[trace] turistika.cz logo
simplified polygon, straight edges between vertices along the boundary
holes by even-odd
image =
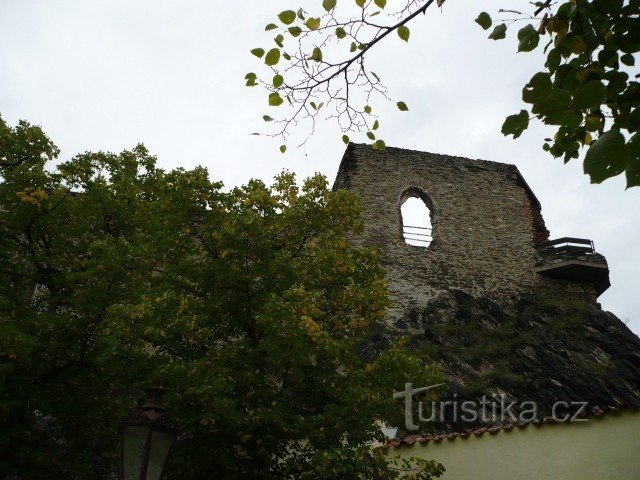
[[[476,401],[470,400],[459,401],[454,393],[453,399],[442,401],[418,402],[417,414],[419,422],[448,422],[461,423],[529,423],[540,419],[538,404],[533,401],[527,401],[521,402],[509,400],[505,394],[485,396]],[[413,388],[413,383],[407,382],[403,391],[393,393],[393,399],[404,399],[405,407],[405,428],[409,431],[418,431],[419,427],[415,420],[414,397],[419,394],[442,387],[444,383],[417,388]],[[551,419],[557,422],[576,422],[589,421],[584,415],[589,402],[580,401],[557,401],[551,407]]]

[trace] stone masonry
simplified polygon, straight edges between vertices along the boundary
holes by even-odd
[[[399,318],[409,308],[424,304],[444,290],[456,288],[477,296],[499,299],[516,296],[545,281],[534,273],[534,267],[540,258],[535,245],[549,238],[541,215],[539,202],[514,165],[391,148],[381,152],[365,146],[351,144],[347,149],[333,188],[346,188],[359,194],[362,200],[366,242],[382,247],[393,304],[389,318]],[[403,237],[400,208],[405,199],[422,191],[432,215],[433,242],[427,249],[406,244]]]

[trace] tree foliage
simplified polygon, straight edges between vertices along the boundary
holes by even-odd
[[[168,389],[167,404],[184,429],[172,455],[166,478],[391,479],[407,477],[429,479],[439,475],[443,467],[430,461],[393,461],[370,443],[384,440],[378,422],[401,425],[402,405],[393,403],[391,393],[407,381],[437,382],[442,374],[433,366],[423,364],[399,343],[366,365],[359,359],[358,344],[384,316],[387,303],[386,288],[376,249],[354,247],[347,239],[360,231],[358,198],[347,191],[330,191],[323,176],[311,177],[299,188],[293,175],[284,171],[270,188],[257,179],[230,191],[210,180],[205,169],[163,171],[143,146],[117,154],[101,152],[80,154],[55,169],[45,163],[58,152],[40,129],[23,122],[13,129],[0,119],[3,136],[0,158],[23,158],[17,165],[0,167],[0,406],[0,476],[12,478],[109,478],[115,462],[117,424],[139,400],[141,387],[158,378]]]
[[[502,40],[517,27],[517,52],[545,51],[546,62],[524,87],[522,95],[526,108],[506,119],[502,127],[502,134],[519,138],[533,117],[556,129],[554,137],[545,140],[543,149],[566,162],[580,156],[580,149],[585,146],[584,169],[594,184],[626,172],[627,187],[640,185],[640,84],[637,80],[635,60],[640,47],[640,0],[573,0],[564,2],[539,1],[528,5],[530,13],[513,10],[513,4],[497,11],[500,21],[494,22],[488,12],[481,12],[475,21],[482,28],[490,31],[488,39]],[[267,25],[266,30],[277,34],[270,58],[277,61],[265,61],[271,73],[263,79],[250,72],[246,78],[248,86],[263,86],[268,92],[271,106],[289,105],[289,109],[278,119],[268,118],[276,128],[269,134],[286,140],[291,130],[301,122],[309,122],[312,134],[318,115],[336,119],[343,132],[343,141],[349,142],[349,132],[364,132],[376,148],[385,148],[377,132],[380,122],[371,105],[376,97],[389,99],[387,90],[376,73],[365,63],[367,52],[394,33],[407,43],[410,39],[410,24],[433,4],[434,0],[399,0],[392,2],[373,0],[343,0],[339,2],[322,2],[314,12],[287,10],[278,15],[279,22]],[[398,102],[400,110],[407,111],[405,102]],[[270,81],[272,73],[278,81]]]

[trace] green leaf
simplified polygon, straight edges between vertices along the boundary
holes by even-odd
[[[275,43],[281,48],[283,48],[283,43],[284,39],[283,35],[279,34],[274,39]]]
[[[636,158],[634,162],[630,162],[630,163],[626,170],[626,176],[627,182],[626,189],[637,186],[640,186],[640,158]]]
[[[282,104],[283,100],[280,95],[276,92],[269,94],[268,102],[270,106],[276,106],[276,107]]]
[[[604,49],[606,50],[601,50],[598,54],[598,59],[599,63],[603,66],[609,67],[613,67],[617,68],[618,56],[617,51],[609,49]]]
[[[372,107],[368,105],[367,104],[364,108],[364,112],[368,114],[370,114],[372,111]]]
[[[408,107],[405,102],[401,101],[400,101],[396,103],[399,110],[403,111],[407,111],[409,110]]]
[[[559,113],[561,110],[563,115],[572,110],[570,109],[571,101],[571,95],[568,90],[556,88],[552,88],[547,97],[542,100],[535,102],[532,108],[532,112],[536,114],[540,113],[547,114]]]
[[[283,24],[288,25],[294,22],[296,18],[296,12],[295,12],[291,10],[287,10],[282,12],[278,15],[278,17]]]
[[[272,23],[270,23],[265,27],[265,31],[269,31],[278,28],[276,24]]]
[[[379,127],[379,121],[377,120],[376,119],[372,127],[372,131],[373,129],[374,131],[378,129]]]
[[[508,116],[502,126],[501,133],[506,136],[511,134],[514,138],[518,138],[522,133],[528,126],[529,122],[529,113],[525,110],[521,110],[520,113],[514,115]]]
[[[309,29],[309,30],[313,31],[317,30],[320,26],[321,20],[320,18],[314,18],[312,17],[307,20],[305,24]]]
[[[533,105],[532,109],[532,113],[537,114],[542,114],[542,120],[545,124],[563,126],[563,127],[572,128],[578,127],[583,122],[583,115],[570,107],[571,99],[571,95],[567,90],[559,89],[553,89],[551,93],[547,99],[537,104]]]
[[[252,87],[257,85],[257,78],[255,73],[251,72],[252,73],[248,73],[245,77],[246,81],[246,86]]]
[[[342,39],[346,37],[347,35],[346,31],[342,27],[338,27],[336,30],[336,37],[337,35],[338,39]]]
[[[370,131],[366,133],[367,137],[371,140],[375,140],[375,134],[374,134]]]
[[[377,140],[374,144],[373,142],[372,148],[375,150],[385,150],[386,146],[384,141],[380,139],[381,140]]]
[[[304,21],[305,19],[305,17],[304,12],[302,8],[299,8],[297,12],[297,17],[300,19]]]
[[[580,36],[573,36],[568,39],[568,45],[572,52],[577,55],[586,51],[587,45],[584,39]]]
[[[491,39],[495,40],[504,39],[506,36],[506,32],[507,28],[505,24],[501,23],[496,26],[491,33],[488,38]]]
[[[269,122],[273,121],[273,118],[267,115],[263,115],[263,119],[265,122]]]
[[[280,152],[284,154],[285,153],[287,148],[286,145],[281,145],[279,148]]]
[[[603,125],[602,118],[600,114],[587,114],[584,119],[585,123],[585,127],[587,131],[597,131],[602,129]]]
[[[633,55],[629,53],[626,53],[620,57],[620,61],[625,65],[630,66],[634,66],[635,64],[635,59]]]
[[[410,34],[410,32],[409,28],[404,25],[401,25],[397,30],[398,36],[403,40],[407,42],[408,42]]]
[[[298,37],[302,32],[302,30],[300,27],[296,26],[293,26],[288,28],[289,33],[294,37]]]
[[[634,186],[640,186],[640,135],[635,134],[627,144],[628,154],[626,173],[627,184],[626,188],[630,188]]]
[[[274,76],[273,79],[272,83],[275,88],[278,88],[282,86],[284,82],[283,76],[278,74]]]
[[[485,12],[481,12],[474,22],[478,23],[484,30],[486,30],[491,27],[492,23],[491,17]]]
[[[273,66],[277,64],[279,62],[280,58],[280,50],[277,48],[272,48],[267,54],[265,58],[265,64],[269,66]]]
[[[255,48],[251,50],[251,52],[252,54],[257,57],[260,58],[264,55],[265,51],[264,49],[260,48]]]
[[[348,136],[347,135],[343,135],[342,137],[342,141],[346,144],[349,144],[350,140]]]
[[[364,8],[366,1],[367,0],[355,0],[355,2],[359,7]]]
[[[312,54],[311,59],[317,62],[321,62],[323,57],[321,49],[317,47],[315,47]]]
[[[636,107],[629,115],[627,124],[627,128],[631,133],[636,132],[640,130],[640,107]]]
[[[549,69],[550,73],[554,73],[560,65],[562,58],[562,56],[559,50],[554,48],[549,52],[545,66]]]
[[[536,29],[530,23],[524,27],[520,29],[517,35],[519,41],[518,48],[518,52],[529,52],[535,49],[538,45],[540,36]]]
[[[552,89],[552,82],[549,74],[544,72],[537,72],[524,87],[522,93],[522,98],[524,102],[532,104],[543,101],[543,100],[547,99]]]
[[[382,9],[384,9],[387,3],[387,0],[374,0],[375,5]]]
[[[328,12],[329,12],[336,7],[337,0],[323,0],[322,4],[324,9]]]
[[[600,183],[608,178],[615,176],[623,172],[627,165],[627,161],[628,153],[626,148],[624,135],[618,130],[611,130],[604,133],[594,142],[590,146],[585,156],[584,165],[584,172],[589,175],[592,183]]]
[[[574,108],[583,110],[586,109],[599,107],[605,100],[606,89],[604,85],[601,81],[592,81],[581,87],[575,94],[571,106]]]
[[[350,52],[355,52],[357,50],[357,46],[355,42],[352,42],[350,48]]]

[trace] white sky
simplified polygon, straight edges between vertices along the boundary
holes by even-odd
[[[420,199],[416,197],[410,197],[402,204],[401,208],[403,231],[405,242],[411,245],[422,247],[428,247],[432,240],[431,233],[432,226],[430,218],[431,213],[425,203]]]
[[[233,186],[254,177],[268,181],[285,167],[304,177],[318,171],[333,179],[344,149],[337,127],[331,122],[322,122],[304,149],[290,148],[284,156],[277,151],[278,141],[248,134],[263,127],[262,114],[269,113],[263,93],[244,86],[243,75],[259,68],[249,49],[270,45],[273,32],[265,33],[264,28],[280,10],[302,6],[319,13],[321,0],[278,1],[166,0],[0,0],[0,112],[11,125],[21,118],[40,125],[61,149],[63,161],[84,150],[122,150],[142,141],[165,167],[207,165],[213,177]],[[405,100],[411,112],[399,112],[394,105],[375,104],[382,117],[382,134],[388,145],[516,164],[542,203],[545,220],[552,237],[569,236],[591,238],[610,263],[612,287],[599,298],[602,304],[640,333],[640,284],[637,271],[640,264],[640,187],[625,192],[622,177],[594,187],[582,173],[581,161],[564,165],[541,150],[542,139],[553,132],[536,124],[515,141],[499,134],[504,117],[521,110],[521,88],[542,64],[536,54],[517,54],[513,36],[495,43],[472,21],[483,8],[494,16],[499,7],[527,9],[527,1],[494,2],[471,0],[448,0],[441,12],[434,8],[414,22],[408,46],[394,36],[369,58],[370,65],[390,88],[394,100]]]

